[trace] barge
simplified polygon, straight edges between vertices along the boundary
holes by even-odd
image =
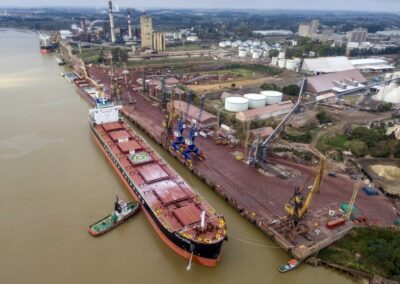
[[[222,243],[227,239],[226,232],[226,225],[224,217],[216,212],[214,208],[200,195],[196,192],[167,164],[131,129],[123,122],[121,114],[122,107],[114,104],[108,99],[101,96],[96,101],[96,108],[89,110],[89,122],[95,141],[107,158],[133,197],[141,203],[144,214],[160,238],[174,251],[181,256],[205,266],[214,267],[220,262]]]

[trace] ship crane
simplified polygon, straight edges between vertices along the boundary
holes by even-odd
[[[201,160],[205,159],[205,156],[203,152],[197,147],[195,143],[195,139],[198,134],[198,130],[197,126],[200,119],[202,115],[204,108],[204,106],[205,96],[202,96],[200,110],[197,119],[194,119],[192,125],[191,129],[189,133],[189,137],[185,139],[186,149],[182,154],[182,155],[189,167],[192,167],[192,162],[191,155],[194,154],[197,159]]]

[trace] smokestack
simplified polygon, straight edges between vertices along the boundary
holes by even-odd
[[[129,38],[131,41],[133,37],[132,36],[132,30],[131,15],[131,11],[128,11],[128,32]]]
[[[115,38],[115,31],[113,15],[112,1],[109,1],[109,15],[110,25],[111,35],[111,39],[112,43],[115,43],[116,39]]]

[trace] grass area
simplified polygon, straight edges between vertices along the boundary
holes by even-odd
[[[166,50],[169,51],[186,51],[199,50],[203,49],[200,45],[196,44],[186,44],[184,45],[179,46],[175,46],[167,47]]]
[[[377,274],[400,282],[400,231],[392,229],[388,229],[371,227],[364,228],[356,228],[350,232],[347,236],[330,246],[322,250],[318,253],[318,257],[324,260],[328,261],[359,270],[374,274]]]
[[[332,136],[330,135],[324,134],[326,135],[321,136],[317,142],[316,144],[316,148],[320,151],[324,153],[325,153],[332,150],[336,150],[341,151],[346,149],[345,145],[349,140],[347,136],[342,134]]]
[[[255,75],[259,74],[260,73],[244,68],[236,68],[234,69],[230,69],[211,71],[206,71],[201,73],[204,74],[209,74],[226,75],[230,74],[242,77],[248,79],[246,78],[251,78]]]
[[[283,137],[284,139],[292,142],[303,143],[310,143],[314,134],[313,131],[309,130],[300,130],[290,127],[285,127],[285,129],[283,133]]]

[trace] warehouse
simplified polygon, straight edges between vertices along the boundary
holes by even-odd
[[[392,71],[396,68],[394,66],[389,64],[389,62],[383,59],[375,58],[365,58],[361,59],[356,59],[350,60],[351,64],[357,69],[363,72],[383,72]]]
[[[308,78],[305,87],[305,91],[316,95],[324,93],[333,91],[338,92],[352,88],[364,86],[367,82],[367,80],[358,70],[354,69],[352,70],[337,72],[314,76]]]
[[[281,115],[288,113],[293,107],[293,103],[289,100],[290,101],[284,101],[280,103],[263,107],[252,109],[246,111],[238,112],[236,115],[236,119],[242,122],[245,122],[255,120],[262,120]]]
[[[315,75],[329,73],[345,71],[355,69],[348,58],[344,56],[338,56],[336,57],[328,57],[312,58],[308,58],[304,59],[301,69],[302,72],[308,74],[313,74]]]
[[[187,119],[186,123],[192,123],[193,119],[194,120],[200,119],[197,121],[199,129],[200,128],[213,127],[217,125],[218,117],[210,113],[203,110],[201,115],[199,118],[199,113],[201,112],[199,108],[193,105],[188,106],[187,102],[179,100],[175,101],[174,102],[175,112],[182,115],[186,118],[186,111],[187,113]]]

